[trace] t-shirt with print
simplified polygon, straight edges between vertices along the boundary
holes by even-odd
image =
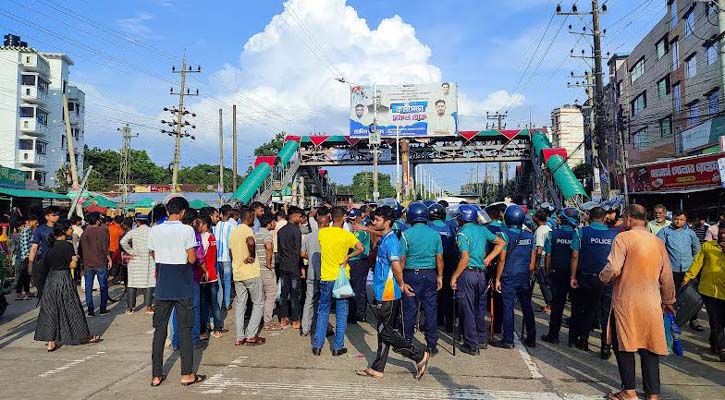
[[[255,235],[251,227],[245,224],[239,224],[231,233],[229,241],[229,248],[231,253],[232,263],[232,273],[234,281],[244,281],[261,276],[259,261],[255,254],[250,254],[255,259],[250,263],[244,262],[250,255],[247,243],[247,239],[250,237],[254,239]]]
[[[264,269],[268,269],[266,264],[267,256],[266,244],[273,244],[273,236],[271,232],[266,228],[260,227],[255,234],[256,251],[256,255],[258,262],[260,266],[260,270]],[[270,265],[271,270],[274,270],[274,257],[272,257]]]
[[[201,248],[203,252],[203,258],[207,271],[207,280],[203,282],[213,282],[217,281],[216,264],[216,240],[214,235],[210,232],[199,233],[201,240]]]
[[[37,244],[38,248],[35,259],[36,261],[40,259],[45,256],[49,247],[48,239],[53,233],[53,228],[47,225],[48,224],[44,224],[39,226],[34,230],[32,235],[31,244]]]
[[[390,301],[399,299],[401,296],[401,290],[394,276],[392,268],[392,263],[396,261],[400,262],[402,254],[402,247],[399,240],[392,230],[381,238],[378,244],[377,254],[373,282],[373,288],[376,301]]]
[[[194,280],[192,267],[188,262],[186,250],[193,249],[197,246],[196,235],[193,228],[183,224],[179,221],[167,221],[162,224],[155,225],[150,229],[148,237],[148,249],[154,252],[154,257],[157,267],[157,276],[155,297],[160,300],[179,300],[193,297]]]
[[[354,248],[359,240],[351,233],[339,227],[326,227],[320,229],[318,235],[321,253],[321,281],[335,281],[339,275],[340,264],[344,261],[348,254],[350,249]]]
[[[230,261],[229,252],[229,245],[228,247],[230,233],[237,225],[235,221],[231,218],[226,221],[220,221],[215,225],[213,229],[213,233],[217,241],[217,261],[222,262],[226,262]]]

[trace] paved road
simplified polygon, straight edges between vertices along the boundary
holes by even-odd
[[[443,335],[441,352],[432,359],[428,373],[419,383],[414,380],[414,366],[392,352],[385,378],[381,380],[354,376],[354,371],[364,367],[374,355],[376,340],[373,327],[366,324],[348,327],[347,345],[351,353],[334,359],[326,348],[320,358],[311,355],[309,340],[290,330],[278,333],[266,333],[268,344],[257,347],[234,347],[233,335],[211,340],[207,347],[195,352],[195,365],[210,378],[201,385],[185,388],[178,384],[179,368],[178,353],[167,352],[166,368],[170,378],[159,388],[150,388],[151,317],[140,312],[129,316],[124,315],[123,304],[112,306],[112,313],[89,319],[93,334],[102,334],[105,340],[101,344],[82,346],[65,346],[53,353],[46,353],[44,343],[32,341],[38,310],[33,308],[34,301],[13,302],[0,323],[0,368],[4,376],[0,399],[71,399],[148,398],[181,400],[194,398],[225,399],[251,398],[260,399],[298,398],[335,399],[518,399],[597,399],[619,385],[615,360],[601,361],[595,352],[586,353],[561,345],[557,346],[541,343],[534,349],[527,349],[518,344],[515,350],[487,349],[478,358],[459,353],[455,357],[450,354],[450,339]],[[662,363],[663,399],[725,399],[725,366],[707,353],[706,334],[686,331],[684,335],[686,357],[666,357]],[[537,328],[541,334],[546,330],[546,315],[538,313]],[[598,348],[598,340],[591,339],[592,349]],[[226,323],[233,329],[233,319],[230,315]]]

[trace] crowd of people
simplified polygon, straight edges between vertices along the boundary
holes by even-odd
[[[646,398],[659,398],[659,357],[669,354],[662,313],[673,313],[677,289],[694,283],[708,310],[711,350],[725,362],[725,211],[713,227],[700,220],[689,225],[685,211],[668,212],[662,204],[653,208],[654,219],[648,222],[644,206],[624,206],[614,201],[555,210],[549,203],[530,213],[516,204],[500,202],[484,207],[467,203],[449,207],[445,202],[413,202],[405,209],[392,199],[348,209],[326,205],[311,210],[285,205],[269,206],[256,202],[248,206],[192,209],[184,198],[176,195],[150,213],[109,219],[96,213],[61,221],[59,208],[50,206],[42,217],[31,212],[17,218],[14,239],[17,300],[31,298],[30,281],[38,288],[40,314],[34,339],[47,342],[49,352],[68,342],[95,343],[103,339],[90,333],[85,316],[95,316],[94,281],[99,281],[99,315],[108,313],[108,282],[121,276],[127,285],[126,314],[137,312],[136,297],[144,293],[143,311],[153,315],[152,387],[164,382],[163,353],[170,333],[170,346],[181,353],[181,384],[188,385],[203,381],[206,377],[193,371],[193,349],[212,337],[219,338],[229,331],[225,326],[227,313],[234,312],[235,346],[264,346],[264,332],[292,329],[309,338],[313,355],[321,357],[328,337],[331,356],[346,354],[345,339],[348,324],[365,323],[372,313],[378,341],[376,358],[357,375],[382,379],[390,349],[414,362],[418,380],[425,374],[430,359],[438,353],[439,332],[450,333],[456,349],[474,357],[489,346],[514,349],[514,306],[518,302],[523,313],[523,345],[535,348],[537,340],[532,294],[537,280],[547,306],[539,310],[549,313],[548,332],[539,338],[552,345],[559,344],[561,326],[568,324],[568,345],[587,352],[592,330],[601,330],[599,353],[604,360],[615,354],[622,381],[622,391],[608,395],[613,399],[635,398],[634,353],[640,353]],[[85,314],[74,283],[82,277],[85,288]],[[339,295],[340,276],[351,286],[353,295]],[[688,322],[692,331],[703,331],[695,314]],[[571,303],[571,318],[564,319],[566,304]],[[422,332],[423,342],[413,340],[416,329]],[[334,305],[335,328],[328,323]]]

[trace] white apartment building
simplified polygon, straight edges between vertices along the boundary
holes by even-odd
[[[70,125],[74,140],[74,149],[79,170],[83,167],[85,93],[76,87],[69,85],[69,69],[74,63],[67,55],[59,53],[45,53],[29,47],[16,36],[6,34],[4,46],[0,48],[0,144],[0,165],[25,171],[27,180],[37,182],[38,187],[57,187],[56,174],[59,169],[66,168],[70,158],[67,148],[65,122],[63,111],[63,93],[68,97]]]
[[[577,165],[583,163],[585,159],[585,147],[581,145],[584,140],[584,120],[581,108],[567,104],[561,107],[554,109],[551,114],[552,126],[551,132],[552,146],[566,149],[568,157],[567,163],[572,168]]]

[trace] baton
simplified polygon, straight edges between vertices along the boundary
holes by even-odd
[[[489,340],[493,342],[494,334],[494,303],[495,289],[490,291],[490,336]],[[491,285],[488,287],[492,288],[494,285],[494,281],[491,281]]]
[[[457,305],[457,290],[453,288],[453,330],[454,328],[452,344],[453,350],[452,352],[454,357],[456,354],[456,344],[458,328],[457,317],[456,313]]]

